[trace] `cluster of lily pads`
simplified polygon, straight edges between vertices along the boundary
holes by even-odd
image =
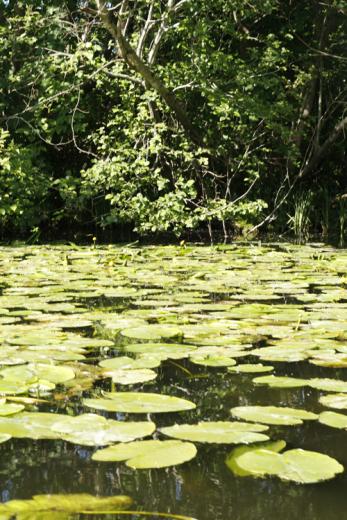
[[[245,445],[234,448],[225,462],[235,475],[265,477],[270,475],[300,483],[311,483],[332,478],[343,471],[342,465],[328,455],[301,449],[283,451],[286,442],[269,439],[269,426],[299,425],[307,420],[347,430],[347,415],[326,411],[318,413],[283,406],[251,405],[232,407],[226,420],[171,424],[158,428],[151,418],[144,421],[129,420],[125,414],[152,414],[182,412],[196,409],[196,403],[178,396],[146,391],[146,386],[156,380],[168,361],[183,363],[181,369],[191,375],[193,369],[204,370],[211,376],[220,370],[232,381],[239,377],[251,377],[254,384],[286,389],[304,387],[329,394],[319,396],[319,403],[330,408],[347,409],[347,381],[329,378],[298,378],[287,375],[276,375],[278,368],[301,362],[324,368],[347,368],[346,319],[347,308],[346,285],[347,254],[333,249],[284,245],[278,246],[234,246],[217,247],[127,247],[81,248],[74,246],[29,246],[0,249],[0,442],[14,438],[53,439],[98,448],[92,455],[93,461],[124,461],[130,468],[141,469],[166,467],[192,460],[197,454],[196,443]],[[57,413],[56,409],[77,401],[84,409],[82,414]]]

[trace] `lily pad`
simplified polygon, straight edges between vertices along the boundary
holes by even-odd
[[[9,380],[27,383],[32,382],[36,379],[40,379],[47,380],[55,384],[61,384],[74,378],[75,376],[74,370],[71,367],[41,363],[42,364],[30,364],[23,366],[18,366],[6,368],[0,371],[0,375],[7,380]]]
[[[319,416],[319,422],[322,424],[332,427],[340,429],[347,429],[347,415],[342,414],[328,411],[324,412],[322,412]]]
[[[339,380],[331,379],[320,379],[316,378],[318,379],[313,379],[309,380],[309,386],[310,386],[319,390],[325,391],[347,393],[347,382]]]
[[[201,422],[193,425],[187,424],[175,425],[171,427],[165,427],[160,430],[163,434],[172,437],[183,440],[207,443],[236,444],[249,444],[249,443],[265,441],[270,437],[259,432],[267,431],[268,427],[263,425],[226,421],[220,421],[218,422]]]
[[[322,396],[319,398],[319,402],[324,406],[326,406],[330,408],[339,409],[347,409],[347,395],[342,393],[343,394],[333,394]]]
[[[151,440],[147,441],[140,441],[117,445],[98,451],[93,454],[92,459],[98,461],[126,461],[126,465],[135,469],[139,469],[160,468],[178,465],[190,460],[195,457],[197,451],[194,444],[188,442],[174,441],[168,441]]]
[[[260,363],[256,364],[243,364],[228,368],[228,372],[235,373],[257,373],[272,372],[274,369],[274,367],[269,365],[264,365]]]
[[[245,453],[250,453],[259,449],[262,448],[278,453],[283,450],[286,446],[286,442],[282,440],[278,441],[271,441],[253,446],[241,446],[234,448],[231,452],[227,457],[225,462],[228,467],[235,475],[240,476],[248,476],[251,474],[249,472],[242,469],[237,463],[240,456]]]
[[[62,415],[50,413],[32,412],[21,412],[10,418],[8,417],[0,417],[0,433],[8,434],[16,438],[47,439],[58,439],[59,435],[52,430],[52,425],[61,418],[66,417]]]
[[[173,338],[182,337],[183,334],[181,330],[175,326],[171,325],[150,324],[145,326],[130,328],[122,329],[121,333],[124,337],[146,340],[152,340],[169,339]]]
[[[130,422],[116,421],[93,414],[84,414],[73,417],[66,416],[53,424],[51,429],[55,432],[59,433],[60,437],[70,442],[83,445],[92,446],[97,446],[110,444],[116,442],[128,442],[152,434],[155,430],[155,424],[151,422]]]
[[[200,365],[212,367],[227,367],[236,365],[236,361],[233,359],[229,357],[219,356],[202,356],[200,357],[196,355],[197,356],[191,357],[190,356],[190,361],[195,364]]]
[[[14,395],[26,393],[28,391],[29,387],[10,380],[11,381],[4,379],[0,381],[0,395]]]
[[[269,449],[261,448],[260,449],[250,450],[236,456],[237,466],[246,473],[255,477],[276,476],[281,479],[303,484],[309,484],[331,479],[344,470],[343,466],[334,459],[324,454],[316,452],[299,449],[295,449],[287,451],[283,454],[277,453]]]
[[[25,406],[21,404],[7,403],[6,404],[5,400],[1,400],[0,403],[0,416],[7,416],[16,414],[24,410]]]
[[[197,350],[196,346],[182,344],[160,343],[138,343],[136,344],[130,344],[125,346],[124,349],[126,352],[130,352],[136,354],[141,354],[152,357],[159,357],[162,359],[179,359],[184,358],[189,356],[192,352]]]
[[[12,500],[0,505],[0,514],[13,516],[17,514],[25,514],[34,513],[35,515],[41,511],[48,513],[51,511],[75,513],[108,510],[108,511],[126,509],[132,504],[132,499],[127,496],[98,497],[85,494],[65,494],[60,495],[35,495],[32,499],[24,500]]]
[[[278,376],[271,375],[267,376],[261,376],[253,379],[253,382],[257,384],[265,384],[271,387],[278,388],[292,388],[303,387],[308,385],[308,380],[304,379],[297,378],[284,376]]]
[[[192,402],[184,399],[161,394],[134,392],[124,392],[114,393],[110,393],[104,393],[105,398],[89,399],[84,399],[83,404],[90,408],[116,412],[137,413],[165,413],[195,409],[196,405]]]
[[[318,415],[307,411],[293,408],[270,406],[241,406],[232,408],[231,411],[232,415],[243,420],[275,425],[295,425],[302,424],[304,420],[314,420],[318,419]]]
[[[105,371],[103,376],[111,377],[113,382],[117,384],[124,385],[131,385],[139,383],[142,383],[154,380],[157,376],[156,372],[150,369],[125,369],[123,370],[119,370]]]

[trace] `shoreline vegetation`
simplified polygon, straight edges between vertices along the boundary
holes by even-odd
[[[346,9],[339,0],[301,2],[224,0],[148,0],[112,2],[103,1],[9,0],[0,3],[0,240],[22,239],[30,243],[61,238],[78,242],[96,236],[98,241],[125,242],[136,240],[195,240],[211,242],[238,237],[257,239],[267,236],[282,236],[303,243],[315,237],[344,246],[347,220],[346,147],[347,59],[345,41],[347,25]]]

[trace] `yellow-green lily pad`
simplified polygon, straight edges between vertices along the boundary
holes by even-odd
[[[262,425],[228,421],[220,421],[214,422],[201,422],[197,424],[179,424],[169,427],[163,427],[160,431],[167,436],[183,440],[207,443],[236,444],[247,444],[256,442],[267,441],[269,437],[260,432],[266,431],[269,427]]]
[[[122,370],[121,369],[117,370],[104,371],[104,375],[111,378],[114,383],[122,385],[131,385],[139,383],[142,383],[154,380],[157,376],[156,372],[150,369],[126,369]]]
[[[128,442],[152,434],[155,430],[155,424],[152,422],[132,422],[116,421],[94,414],[84,414],[73,417],[66,416],[52,425],[52,430],[60,435],[63,439],[76,444],[91,446],[100,446],[114,443],[115,442]]]
[[[90,408],[116,412],[139,413],[165,413],[195,409],[196,406],[193,402],[180,398],[159,394],[135,392],[125,392],[111,393],[104,393],[105,398],[87,399],[83,399],[83,404]]]
[[[236,366],[230,367],[228,367],[228,372],[235,373],[257,373],[272,372],[274,369],[274,367],[269,365],[264,365],[260,363],[256,364],[241,364]]]
[[[0,505],[0,514],[13,516],[17,514],[36,514],[42,511],[48,514],[52,511],[74,513],[100,511],[105,510],[109,511],[127,509],[132,503],[132,499],[127,496],[98,497],[86,494],[73,494],[51,495],[35,495],[32,499],[24,500],[12,500]]]
[[[151,324],[138,327],[121,329],[121,334],[126,337],[144,340],[152,340],[169,339],[177,337],[182,337],[183,333],[178,327],[172,325]]]
[[[246,452],[238,457],[237,462],[238,466],[243,470],[254,476],[261,477],[273,475],[278,477],[283,480],[291,481],[302,484],[309,484],[331,479],[344,470],[343,466],[334,459],[326,455],[317,452],[298,449],[289,450],[283,454],[278,453],[265,449],[260,449],[249,452]]]
[[[326,406],[330,408],[339,409],[347,409],[347,395],[342,393],[340,394],[333,394],[322,396],[319,398],[319,402],[324,406]]]
[[[243,420],[274,425],[295,425],[302,424],[304,420],[314,420],[318,419],[318,415],[307,411],[293,408],[270,406],[241,406],[232,408],[231,411],[232,415]]]
[[[197,451],[193,443],[178,441],[169,441],[149,440],[147,441],[138,441],[109,447],[98,451],[93,454],[92,459],[98,461],[126,461],[126,465],[135,469],[161,468],[178,465],[190,460],[195,457]]]
[[[332,427],[340,429],[347,429],[347,415],[342,414],[334,412],[327,411],[323,412],[319,415],[319,422],[322,424]]]

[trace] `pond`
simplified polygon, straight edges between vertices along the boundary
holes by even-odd
[[[291,244],[238,244],[214,246],[115,246],[81,247],[73,245],[0,247],[0,451],[0,519],[139,519],[256,520],[291,519],[298,514],[302,520],[330,520],[343,516],[347,506],[347,327],[347,251],[318,244],[299,246]]]

